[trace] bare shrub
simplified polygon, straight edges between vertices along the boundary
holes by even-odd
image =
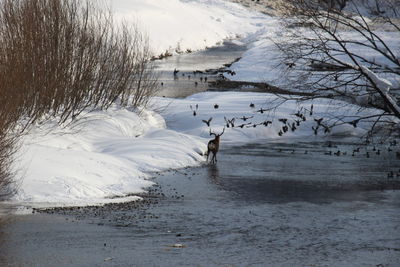
[[[350,0],[302,0],[298,1],[294,0],[285,0],[278,3],[279,7],[282,11],[282,16],[288,16],[301,15],[303,7],[307,6],[311,10],[322,10],[326,11],[331,10],[337,10],[342,11],[347,5]]]
[[[13,152],[13,140],[3,136],[0,136],[1,140],[0,141],[0,200],[9,196],[12,192],[13,191],[10,186],[13,182],[13,176],[10,170],[11,159]]]
[[[147,40],[134,24],[131,28],[123,25],[115,26],[111,12],[107,9],[102,10],[89,0],[0,0],[0,188],[4,194],[12,181],[12,175],[10,171],[11,157],[15,149],[16,137],[10,134],[23,133],[32,124],[42,122],[48,118],[55,118],[61,123],[75,119],[83,110],[106,109],[117,101],[124,106],[141,106],[146,104],[149,98],[155,93],[156,84],[152,66],[149,62],[151,57]]]
[[[362,109],[373,107],[377,110],[377,114],[371,115],[348,114],[342,118],[334,118],[328,127],[333,127],[344,124],[349,124],[355,127],[361,122],[370,122],[371,126],[370,134],[379,129],[388,133],[398,133],[400,114],[398,85],[395,81],[400,78],[400,61],[398,57],[398,44],[387,36],[399,36],[399,0],[393,0],[382,1],[374,0],[361,2],[352,0],[344,1],[345,9],[337,8],[328,8],[315,4],[319,0],[308,0],[294,1],[288,0],[292,7],[291,14],[296,14],[286,21],[288,30],[286,40],[276,43],[281,52],[282,62],[287,66],[283,74],[286,80],[287,87],[294,88],[302,92],[312,93],[314,97],[306,97],[305,99],[324,97],[340,99],[356,104]]]
[[[149,78],[151,71],[146,64],[149,60],[148,44],[142,34],[136,29],[129,31],[127,27],[114,27],[111,12],[104,12],[97,8],[89,1],[69,0],[3,0],[0,6],[0,60],[1,64],[0,73],[0,89],[9,99],[8,103],[17,106],[17,112],[21,118],[29,118],[23,122],[25,127],[33,123],[41,120],[46,116],[58,116],[61,123],[78,115],[84,110],[90,108],[107,108],[119,98],[123,98],[123,103],[128,104],[126,100],[133,91],[137,95],[134,104],[139,105],[144,103],[147,96],[151,94],[154,87],[145,79]]]
[[[7,121],[3,113],[0,110],[0,200],[4,199],[12,194],[13,190],[11,186],[13,183],[13,174],[11,171],[11,162],[13,154],[15,150],[15,145],[16,137],[8,133],[13,124],[14,123],[10,120]]]
[[[17,136],[11,132],[15,128],[19,118],[17,110],[17,106],[12,103],[9,99],[13,99],[5,94],[8,92],[4,90],[0,90],[0,200],[4,199],[10,196],[13,192],[12,183],[13,185],[13,174],[11,170],[11,165],[13,156],[16,149],[16,146]],[[0,85],[2,79],[0,76]]]

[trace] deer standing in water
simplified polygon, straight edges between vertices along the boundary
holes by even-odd
[[[209,141],[208,143],[207,160],[208,161],[211,151],[213,154],[211,160],[212,163],[216,163],[217,161],[216,155],[219,149],[220,137],[221,136],[224,134],[225,128],[225,126],[221,134],[216,134],[212,132],[211,133],[211,128],[210,131],[210,135],[214,135],[215,137],[214,139]]]

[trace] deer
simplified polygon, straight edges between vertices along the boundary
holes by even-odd
[[[224,126],[222,133],[220,134],[212,133],[210,128],[210,136],[213,135],[216,137],[214,139],[209,141],[207,147],[208,148],[207,153],[207,161],[208,161],[211,151],[213,154],[211,159],[211,163],[215,163],[217,162],[217,158],[216,156],[219,149],[220,137],[221,136],[224,134],[225,128]]]

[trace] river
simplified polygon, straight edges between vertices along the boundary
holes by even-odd
[[[140,202],[112,204],[101,207],[84,207],[68,209],[56,209],[25,215],[3,215],[0,225],[0,266],[7,266],[350,266],[400,266],[400,178],[400,160],[385,144],[376,148],[334,140],[317,143],[291,140],[284,143],[269,142],[249,144],[222,144],[216,165],[205,164],[199,167],[181,169],[153,174],[156,184]],[[182,97],[207,89],[207,83],[199,84],[200,80],[205,74],[188,77],[194,71],[221,67],[224,62],[231,62],[241,55],[244,48],[227,41],[224,46],[206,51],[169,58],[159,62],[157,66],[163,86],[160,94],[171,97]],[[172,73],[175,68],[180,70],[177,78]],[[361,151],[353,155],[352,151],[359,147]]]

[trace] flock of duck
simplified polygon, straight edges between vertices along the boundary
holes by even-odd
[[[310,109],[302,108],[294,114],[291,114],[296,117],[294,119],[282,118],[277,119],[281,124],[280,131],[279,129],[278,135],[281,136],[290,131],[295,132],[301,124],[307,120],[307,114],[313,115],[313,104]],[[246,116],[244,115],[240,117],[236,117],[228,118],[224,115],[225,127],[228,128],[255,128],[259,126],[269,127],[274,122],[271,120],[265,120],[257,123],[251,121],[255,116]],[[325,130],[326,128],[325,133],[330,131],[329,127],[322,123],[323,118],[314,119],[317,123],[316,127],[312,127],[316,135],[318,133],[318,129],[322,126]],[[254,114],[258,113],[263,114],[269,111],[269,110],[261,107],[257,109],[254,103],[250,103],[249,106]],[[189,106],[193,116],[196,117],[198,114],[199,105],[197,104],[195,105],[191,105]],[[202,119],[203,124],[204,123],[210,128],[213,117],[209,117],[208,119]],[[220,105],[215,103],[213,107],[215,109],[219,109]]]
[[[391,157],[395,157],[400,160],[400,152],[396,152],[397,140],[392,140],[387,147],[383,143],[378,146],[367,146],[357,147],[350,151],[342,151],[334,146],[329,141],[328,146],[331,150],[323,152],[324,155],[341,157],[340,156],[362,157],[369,158],[385,155]],[[294,132],[298,129],[302,122],[305,122],[311,116],[313,116],[314,110],[313,104],[309,109],[303,107],[298,111],[292,115],[292,118],[280,118],[276,120],[281,124],[278,135],[281,136],[290,131]],[[250,116],[242,115],[244,116],[228,118],[224,115],[224,128],[255,128],[259,126],[269,127],[273,122],[271,119],[256,123],[251,120],[256,116],[252,115]],[[330,133],[330,127],[324,122],[324,118],[319,118],[313,117],[315,124],[312,129],[316,136],[319,132]],[[270,110],[262,108],[256,108],[255,103],[250,103],[249,107],[254,114],[258,113],[262,114]],[[194,117],[198,116],[199,104],[189,106]],[[400,169],[398,172],[391,171],[387,174],[388,178],[400,177]],[[200,120],[210,128],[214,117],[210,117],[207,119]],[[213,109],[220,109],[220,104],[214,104]],[[303,154],[309,154],[309,150],[305,150]],[[291,153],[294,154],[295,150],[291,149]],[[351,123],[354,127],[358,126]],[[280,148],[279,152],[283,152]]]
[[[311,118],[315,123],[311,128],[315,136],[321,133],[326,134],[331,133],[331,127],[325,122],[323,118],[314,117],[314,107],[312,104],[309,108],[301,107],[296,113],[292,114],[291,118],[278,118],[277,120],[280,124],[278,135],[283,136],[289,132],[295,132],[301,125],[304,122]],[[325,155],[338,157],[343,156],[362,157],[369,158],[384,155],[400,159],[400,152],[394,152],[397,143],[395,139],[394,141],[390,142],[389,146],[377,148],[376,146],[369,148],[368,146],[358,147],[351,151],[331,150],[323,152]],[[273,120],[266,120],[259,122],[254,122],[255,115],[248,116],[244,115],[239,117],[228,117],[224,116],[224,128],[255,128],[260,126],[267,127],[273,124]],[[194,71],[193,75],[182,73],[181,76],[190,80],[196,76],[196,80],[193,79],[195,87],[200,83],[208,83],[208,77],[197,76],[205,73],[198,71]],[[261,107],[257,109],[255,103],[250,103],[249,107],[254,114],[263,114],[271,110]],[[199,104],[194,105],[190,105],[190,109],[194,117],[198,116]],[[400,177],[400,168],[398,172],[391,171],[387,174],[388,178]],[[214,117],[210,117],[206,119],[202,119],[200,120],[210,128]],[[356,119],[347,123],[356,128],[358,126],[359,120]],[[173,73],[174,79],[178,79],[179,70],[175,69]],[[213,109],[220,109],[220,104],[214,104]],[[309,151],[305,150],[303,154],[309,154]],[[296,150],[292,150],[291,153],[294,154]],[[388,153],[382,153],[386,151]]]

